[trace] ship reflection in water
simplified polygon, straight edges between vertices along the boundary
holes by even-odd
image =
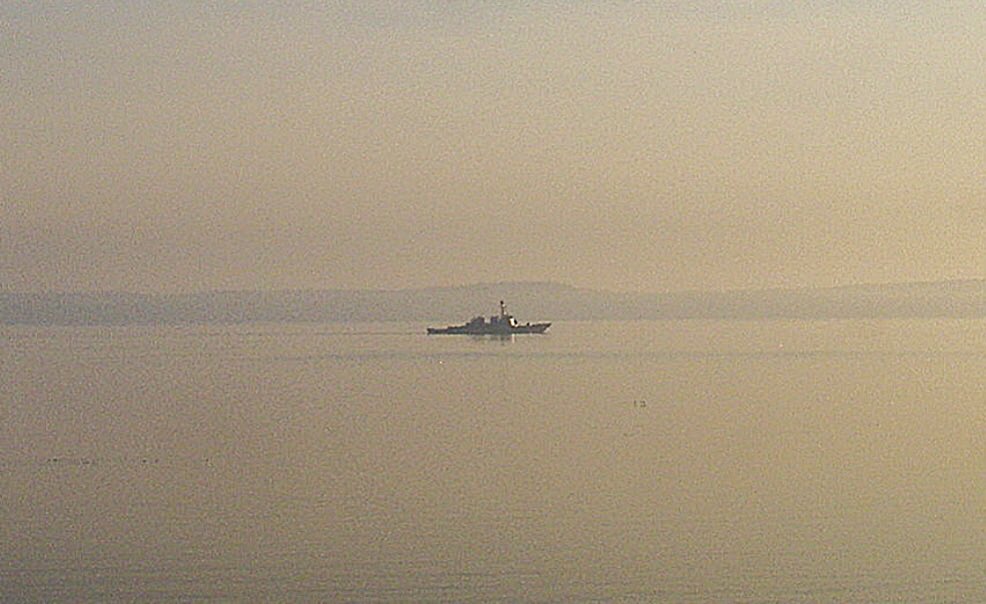
[[[489,342],[506,343],[513,342],[515,338],[514,334],[501,334],[494,333],[490,334],[468,334],[469,341],[474,341],[478,343],[485,342]]]
[[[488,322],[484,316],[476,316],[465,324],[448,326],[443,328],[428,327],[426,332],[430,335],[451,335],[496,336],[500,338],[510,338],[516,334],[542,334],[551,326],[549,322],[519,324],[514,317],[506,312],[505,303],[501,299],[499,315],[490,316]]]

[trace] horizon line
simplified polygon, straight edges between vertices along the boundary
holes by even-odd
[[[112,295],[150,297],[184,297],[201,295],[236,294],[325,293],[323,292],[392,294],[436,290],[463,290],[488,287],[539,286],[559,287],[573,290],[613,294],[665,295],[674,294],[716,294],[750,292],[821,291],[860,287],[930,286],[981,283],[986,284],[986,277],[932,280],[877,282],[863,282],[835,285],[813,286],[779,286],[708,289],[695,288],[668,290],[623,290],[577,286],[564,282],[544,280],[517,280],[474,282],[465,284],[394,288],[351,288],[323,287],[260,289],[233,288],[225,289],[205,289],[183,292],[154,292],[135,290],[108,289],[100,290],[0,290],[0,295],[108,296]]]

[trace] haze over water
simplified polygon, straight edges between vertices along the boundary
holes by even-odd
[[[180,599],[378,601],[986,601],[984,320],[565,322],[563,318],[703,316],[986,316],[983,276],[986,8],[975,2],[488,2],[133,2],[0,1],[0,600],[79,601]],[[457,315],[491,290],[517,307],[519,318],[556,322],[547,336],[509,340],[425,337],[423,324],[222,324],[265,320],[388,320]],[[152,327],[51,327],[143,323],[175,323]]]
[[[117,328],[2,328],[0,415],[0,600],[297,599],[341,601],[584,600],[669,601],[986,601],[984,406],[981,377],[986,373],[986,322],[979,320],[884,321],[709,321],[556,323],[547,335],[512,338],[426,337],[420,324],[336,324]]]

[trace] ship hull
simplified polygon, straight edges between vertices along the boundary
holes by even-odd
[[[480,327],[475,327],[468,325],[449,326],[444,328],[437,328],[431,327],[427,328],[428,335],[503,335],[526,334],[542,334],[550,327],[551,323],[532,323],[534,324],[515,325],[508,328],[502,328],[498,326],[492,327],[488,325]]]

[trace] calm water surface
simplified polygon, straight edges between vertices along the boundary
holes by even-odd
[[[547,335],[514,338],[426,337],[418,324],[209,326],[132,328],[0,328],[0,600],[79,600],[564,601],[773,602],[986,601],[986,321],[558,322]]]

